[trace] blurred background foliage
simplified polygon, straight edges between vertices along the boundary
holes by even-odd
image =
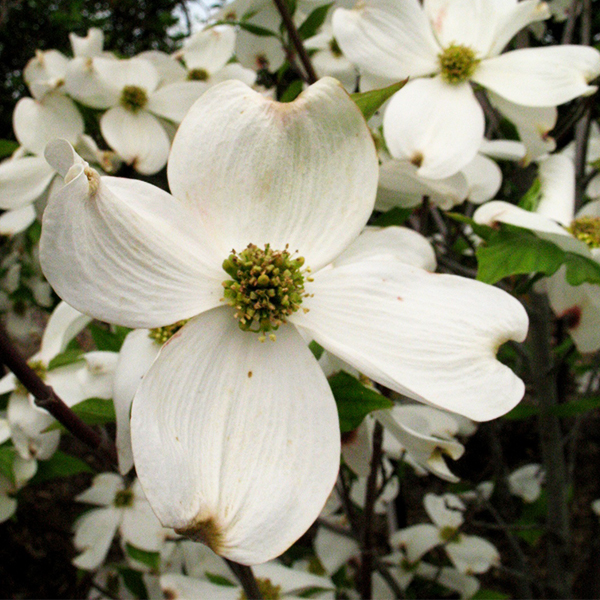
[[[178,41],[185,35],[187,26],[185,18],[181,28],[174,28],[178,21],[176,14],[188,15],[187,6],[191,0],[0,0],[0,139],[14,139],[12,128],[12,111],[17,100],[24,95],[29,95],[22,77],[23,68],[34,55],[36,50],[56,49],[70,56],[71,50],[68,34],[72,32],[84,37],[89,27],[98,27],[104,31],[106,48],[124,56],[131,56],[144,50],[155,49],[171,52],[178,47]]]

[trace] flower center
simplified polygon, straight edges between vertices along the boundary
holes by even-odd
[[[301,269],[304,264],[304,257],[293,257],[288,251],[288,246],[282,251],[273,250],[268,243],[263,250],[253,244],[249,246],[238,254],[233,250],[229,257],[223,262],[223,269],[232,278],[223,282],[224,292],[224,300],[236,309],[235,316],[242,330],[260,333],[259,340],[264,342],[266,333],[277,330],[280,325],[286,322],[287,317],[296,312],[307,295],[304,291],[304,276]],[[275,336],[271,333],[270,339],[274,340]]]
[[[197,69],[192,69],[188,72],[187,79],[197,81],[206,81],[209,77],[208,72],[204,69],[199,68]]]
[[[458,529],[450,526],[447,526],[440,529],[439,534],[440,538],[445,542],[458,541],[459,537]]]
[[[441,71],[441,76],[447,83],[455,85],[467,81],[473,74],[480,61],[476,58],[475,51],[469,47],[455,44],[451,44],[438,55]]]
[[[576,238],[584,242],[591,248],[600,248],[600,217],[583,216],[573,221],[568,229]]]
[[[27,364],[36,374],[41,379],[44,381],[46,380],[47,368],[45,364],[41,361],[32,361]],[[16,379],[16,384],[13,392],[23,395],[27,395],[28,391],[20,381]]]
[[[331,52],[334,57],[339,58],[343,56],[342,50],[341,49],[336,39],[334,38],[333,37],[329,43],[329,47]]]
[[[282,587],[279,585],[274,585],[269,578],[256,578],[257,584],[262,597],[266,600],[279,600],[281,597],[281,591]],[[239,595],[239,600],[248,600],[247,594],[243,591]]]
[[[128,85],[124,87],[121,94],[120,103],[122,107],[131,112],[135,113],[145,107],[148,101],[148,97],[145,90],[137,86]]]
[[[173,324],[162,327],[154,328],[149,331],[148,336],[152,339],[159,345],[163,345],[189,321],[189,319],[185,319],[177,322]]]
[[[113,503],[115,507],[120,507],[118,508],[127,507],[131,507],[134,502],[134,495],[133,491],[129,489],[124,489],[126,490],[121,490],[116,493]]]

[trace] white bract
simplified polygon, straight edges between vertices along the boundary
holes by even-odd
[[[572,160],[565,155],[555,154],[539,160],[540,199],[536,210],[532,212],[503,201],[488,202],[477,209],[473,217],[480,224],[493,225],[498,222],[529,229],[537,236],[555,244],[564,250],[600,263],[600,201],[594,201],[587,204],[575,214],[575,170]],[[600,286],[586,282],[577,286],[570,285],[566,279],[565,267],[561,266],[551,277],[538,282],[538,288],[547,292],[551,307],[557,316],[564,319],[565,324],[578,350],[585,353],[600,349]]]
[[[517,32],[528,24],[549,17],[547,6],[538,0],[515,1],[473,0],[460,1],[427,0],[421,5],[418,0],[369,0],[358,3],[353,10],[338,9],[333,16],[333,32],[345,55],[364,72],[392,80],[411,79],[391,100],[384,114],[384,136],[393,157],[408,159],[419,167],[419,175],[431,178],[443,178],[451,175],[470,162],[477,151],[484,132],[484,113],[471,88],[471,81],[486,88],[510,103],[531,107],[554,107],[583,94],[591,94],[596,88],[587,84],[600,73],[600,54],[595,48],[568,45],[538,48],[526,48],[500,54]]]
[[[91,487],[76,497],[78,501],[102,507],[85,512],[75,523],[75,535],[74,542],[76,549],[81,552],[73,561],[74,565],[82,569],[93,570],[99,567],[105,559],[115,534],[119,531],[123,545],[130,544],[136,548],[150,552],[159,552],[167,533],[152,511],[137,480],[128,488],[119,474],[103,473],[96,476]]]
[[[373,210],[378,168],[375,147],[362,115],[338,82],[325,77],[290,104],[269,101],[240,82],[225,82],[208,90],[189,112],[177,132],[169,160],[168,177],[173,196],[144,182],[100,176],[79,158],[67,142],[57,141],[46,150],[49,161],[65,176],[66,186],[51,200],[45,212],[40,251],[43,270],[58,294],[80,309],[103,320],[136,328],[157,328],[190,319],[163,347],[137,390],[132,407],[132,443],[137,472],[149,500],[162,523],[236,561],[248,564],[264,562],[286,550],[318,516],[336,479],[340,450],[338,414],[327,380],[298,330],[345,360],[367,376],[413,398],[485,420],[506,412],[523,397],[523,382],[494,358],[499,345],[510,339],[524,339],[528,321],[522,305],[499,289],[455,276],[433,274],[395,259],[376,244],[364,247],[334,267],[327,268],[358,235]]]
[[[508,483],[511,493],[520,497],[526,502],[530,503],[534,502],[539,498],[541,491],[541,486],[545,477],[545,473],[540,464],[527,464],[517,469],[508,476]]]
[[[51,315],[43,336],[40,350],[29,359],[29,364],[46,382],[68,406],[73,406],[88,397],[111,398],[112,376],[116,363],[117,353],[98,351],[82,354],[80,360],[50,369],[51,360],[64,351],[67,345],[89,322],[90,318],[61,302]],[[56,421],[47,411],[36,406],[33,398],[18,382],[14,375],[9,373],[0,380],[0,393],[12,392],[9,400],[7,413],[13,444],[22,457],[26,459],[35,458],[46,460],[56,451],[60,438],[60,430],[44,431]]]
[[[490,542],[478,536],[466,535],[458,531],[464,522],[463,513],[466,507],[458,496],[447,493],[441,496],[433,494],[425,494],[424,505],[427,512],[434,524],[419,524],[398,531],[392,536],[390,541],[393,546],[398,546],[405,550],[408,561],[414,563],[436,546],[442,545],[454,566],[462,573],[470,574],[486,572],[491,566],[499,564],[500,558],[498,551]]]

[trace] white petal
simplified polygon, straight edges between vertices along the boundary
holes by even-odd
[[[448,527],[453,529],[457,529],[463,524],[464,520],[463,514],[466,508],[464,504],[457,495],[448,493],[440,495],[429,493],[424,496],[424,505],[428,515],[438,528],[442,529]]]
[[[290,324],[279,329],[276,342],[259,343],[256,334],[241,331],[228,306],[201,314],[185,326],[165,345],[137,391],[132,408],[132,438],[136,469],[149,501],[163,524],[202,538],[219,554],[243,564],[263,563],[284,551],[309,527],[323,507],[337,476],[340,449],[338,415],[326,379],[301,337]]]
[[[51,87],[59,87],[61,78],[64,83],[64,78],[69,60],[65,55],[56,50],[49,50],[44,52],[40,51],[36,51],[36,56],[29,61],[23,71],[23,77],[29,87],[35,82],[45,83],[49,83]]]
[[[356,474],[361,477],[367,477],[370,472],[370,465],[372,453],[371,436],[371,430],[368,425],[368,421],[364,420],[358,428],[345,434],[342,439],[342,454],[345,464]]]
[[[35,458],[45,460],[51,457],[57,449],[60,439],[60,431],[56,430],[45,432],[49,425],[56,421],[44,410],[37,408],[29,397],[19,393],[13,393],[10,397],[7,410],[7,417],[10,424],[12,441],[19,454],[25,459]]]
[[[157,88],[160,77],[157,70],[151,62],[142,58],[135,58],[116,60],[102,57],[94,59],[94,66],[101,79],[103,79],[107,87],[112,88],[116,93],[120,94],[124,87],[129,86],[133,86],[141,88],[149,95]]]
[[[318,530],[314,542],[315,551],[323,567],[328,574],[334,574],[353,557],[360,555],[360,547],[358,543],[350,537],[339,534],[322,526]]]
[[[147,501],[136,498],[134,506],[123,510],[123,517],[120,530],[124,541],[129,543],[136,547],[146,551],[155,552],[159,551],[164,540],[164,530],[158,519],[153,512]]]
[[[549,136],[549,132],[554,128],[557,120],[557,109],[553,107],[534,107],[524,106],[510,102],[498,95],[488,91],[488,96],[493,105],[516,126],[520,138],[525,145],[527,152],[525,159],[526,163],[554,150],[556,145],[554,139]]]
[[[469,536],[462,534],[458,542],[451,542],[445,546],[446,551],[450,559],[459,571],[466,574],[483,573],[487,572],[491,567],[500,564],[500,557],[496,548],[489,541],[477,536]]]
[[[114,178],[100,178],[96,193],[90,198],[88,180],[83,169],[74,165],[82,171],[50,200],[44,214],[40,252],[42,267],[47,278],[58,294],[75,307],[101,320],[133,327],[157,327],[173,323],[218,305],[222,293],[220,264],[208,246],[202,242],[199,223],[180,203],[160,189],[140,181]]]
[[[552,242],[564,250],[577,253],[589,257],[590,253],[586,244],[573,236],[563,227],[554,221],[542,215],[528,211],[503,201],[491,201],[484,204],[475,211],[473,218],[477,223],[492,226],[497,222],[505,223],[532,230],[538,237]]]
[[[439,535],[439,531],[436,526],[429,524],[420,524],[397,531],[390,539],[391,546],[399,547],[405,550],[407,559],[410,563],[414,563],[436,546],[441,544],[442,540]]]
[[[498,16],[495,11],[493,2],[482,0],[425,0],[424,7],[432,28],[440,45],[444,48],[452,44],[457,44],[469,47],[476,51],[478,57],[486,56],[492,43],[492,37],[496,27]]]
[[[316,270],[328,263],[359,234],[373,208],[378,167],[372,138],[361,114],[338,82],[325,77],[309,88],[292,103],[282,104],[266,99],[240,82],[224,82],[208,90],[192,108],[182,123],[174,140],[168,167],[168,178],[173,194],[199,213],[225,258],[232,248],[239,252],[251,243],[261,246],[269,242],[274,249],[283,249],[288,244],[291,251],[298,250],[312,269]]]
[[[244,67],[238,63],[229,63],[209,78],[206,83],[211,86],[229,79],[233,79],[241,81],[249,86],[253,86],[256,82],[257,74],[255,71]]]
[[[105,109],[118,103],[121,90],[115,89],[109,86],[109,82],[102,78],[96,67],[98,60],[110,60],[104,58],[100,59],[96,58],[82,57],[77,57],[70,61],[67,71],[65,87],[69,95],[78,101],[87,106],[98,109]],[[117,60],[113,58],[113,63],[116,64]]]
[[[523,307],[512,297],[491,286],[455,276],[435,274],[397,262],[366,261],[317,273],[308,291],[315,296],[306,299],[303,305],[310,310],[305,314],[295,313],[290,319],[307,330],[318,343],[354,366],[368,377],[412,398],[479,420],[488,420],[506,412],[522,398],[524,387],[522,381],[495,359],[496,348],[510,339],[523,340],[527,330],[527,318]],[[364,317],[368,306],[369,318]]]
[[[596,86],[591,86],[587,84],[600,74],[600,52],[590,47],[561,45],[538,48],[527,48],[516,50],[482,61],[471,79],[476,82],[512,102],[528,106],[540,107],[557,106],[582,95],[589,95],[596,90]]]
[[[578,286],[572,286],[567,283],[565,276],[565,268],[561,267],[554,275],[547,279],[545,283],[551,307],[557,317],[564,319],[566,327],[578,350],[583,353],[595,352],[600,346],[600,288],[594,284],[585,283]]]
[[[22,145],[34,154],[41,156],[47,143],[56,138],[63,138],[74,144],[78,137],[84,130],[83,120],[73,101],[64,95],[56,94],[47,94],[42,101],[37,101],[30,98],[22,98],[15,107],[13,115],[13,126],[16,137]]]
[[[4,495],[0,495],[0,524],[6,521],[12,517],[16,511],[17,507],[17,501],[13,498]]]
[[[84,329],[91,320],[91,318],[81,313],[70,306],[65,302],[61,302],[54,310],[46,326],[42,340],[39,354],[39,358],[47,364],[54,357],[64,351],[68,343],[79,333]]]
[[[381,165],[376,206],[377,210],[389,210],[395,206],[410,207],[420,205],[425,195],[436,205],[446,210],[462,202],[466,199],[468,191],[467,181],[462,172],[440,179],[428,179],[418,174],[418,167],[405,160],[390,160]]]
[[[309,588],[335,589],[335,586],[329,578],[319,576],[309,573],[303,572],[297,569],[287,567],[274,561],[271,561],[260,565],[256,565],[253,569],[256,577],[260,579],[268,579],[275,585],[281,586],[281,594],[286,596],[291,595],[300,595],[301,592]]]
[[[502,160],[519,161],[525,157],[526,149],[523,143],[512,140],[488,140],[484,138],[479,150],[482,154],[497,160]]]
[[[179,61],[167,53],[156,50],[149,50],[140,53],[136,56],[152,63],[159,74],[160,78],[159,86],[162,86],[185,80],[187,75],[187,71]]]
[[[93,480],[91,487],[75,497],[77,501],[100,506],[111,506],[117,493],[125,488],[123,479],[117,474],[107,472],[96,475]]]
[[[119,468],[122,474],[126,473],[133,467],[133,456],[131,446],[130,421],[130,409],[136,391],[142,379],[159,353],[161,346],[154,340],[150,338],[148,329],[132,331],[126,338],[121,348],[115,375],[113,396],[115,408],[117,429],[116,442],[119,464]]]
[[[75,33],[69,33],[69,39],[72,45],[73,53],[76,57],[91,57],[101,55],[103,49],[104,39],[104,35],[101,29],[93,27],[89,29],[85,37],[76,35]]]
[[[29,156],[23,158],[3,161],[0,165],[0,209],[11,210],[21,208],[39,198],[48,186],[54,175],[54,171],[46,162],[42,156]]]
[[[25,230],[36,220],[36,212],[34,206],[30,204],[18,209],[8,211],[0,216],[0,235],[12,236]]]
[[[102,134],[109,146],[119,154],[125,162],[132,165],[138,172],[146,175],[156,173],[166,165],[170,147],[170,140],[165,130],[155,116],[144,110],[133,113],[117,105],[102,116],[100,123]]]
[[[419,76],[431,74],[439,71],[438,55],[440,48],[433,35],[426,17],[417,0],[405,0],[401,2],[390,0],[377,0],[367,3],[359,3],[353,10],[338,9],[333,13],[332,24],[334,36],[346,57],[357,66],[374,74],[393,78],[402,79],[408,76]]]
[[[436,268],[436,257],[432,246],[425,237],[413,230],[403,227],[391,226],[384,228],[366,228],[361,234],[333,263],[336,267],[365,260],[397,260],[406,264],[416,266],[434,272]]]
[[[93,570],[102,564],[107,554],[120,520],[120,511],[113,507],[109,507],[91,511],[85,514],[76,521],[74,543],[76,549],[82,552],[71,562],[80,569]]]
[[[418,174],[431,179],[439,179],[454,174],[473,159],[480,145],[484,131],[484,116],[481,108],[468,84],[454,85],[447,84],[439,77],[431,79],[419,79],[411,81],[392,97],[384,115],[384,136],[390,152],[395,158],[408,160],[419,167]]]
[[[479,204],[493,198],[501,187],[502,181],[502,172],[495,162],[478,153],[473,160],[461,170],[466,178],[469,186],[468,197],[471,202]]]
[[[575,210],[575,167],[573,161],[565,155],[556,154],[539,159],[539,168],[538,175],[541,185],[541,196],[539,204],[535,212],[566,226],[570,226]]]
[[[149,99],[147,110],[159,116],[177,123],[180,123],[196,100],[206,91],[207,87],[206,82],[194,81],[181,81],[168,84],[155,91]]]
[[[511,493],[520,497],[526,502],[535,502],[541,494],[541,484],[544,478],[544,472],[540,464],[527,464],[511,473],[508,477],[508,482]]]
[[[550,17],[550,11],[547,4],[539,0],[526,0],[514,3],[512,9],[508,9],[508,3],[505,3],[506,8],[499,17],[495,30],[493,43],[488,52],[488,56],[492,56],[500,53],[516,33],[528,25],[535,22],[546,19]],[[505,4],[503,2],[499,2],[499,5]]]
[[[213,600],[236,600],[241,596],[242,592],[241,588],[237,585],[233,587],[214,584],[206,580],[202,580],[174,573],[168,573],[160,576],[160,582],[163,593],[166,598],[186,600],[205,598]]]
[[[184,59],[188,70],[197,69],[202,69],[211,74],[216,72],[223,68],[232,56],[234,52],[236,36],[235,29],[231,26],[226,25],[208,28],[197,32],[185,41],[182,49],[180,53]]]

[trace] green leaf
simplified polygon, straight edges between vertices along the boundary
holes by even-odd
[[[88,327],[90,331],[97,349],[101,351],[109,351],[118,352],[120,349],[126,336],[131,330],[128,328],[119,326],[115,326],[110,330],[96,323],[91,323]]]
[[[330,385],[337,405],[340,422],[341,433],[352,431],[360,425],[367,414],[375,410],[393,408],[393,402],[380,394],[366,387],[350,374],[341,371],[329,379]]]
[[[566,279],[569,284],[573,286],[577,286],[585,282],[595,284],[600,284],[600,264],[591,258],[569,252],[565,252],[566,257],[565,261],[566,267]]]
[[[314,36],[323,24],[327,16],[329,10],[334,3],[330,3],[318,7],[311,12],[306,19],[298,29],[301,39],[308,39]]]
[[[283,93],[279,101],[282,102],[290,102],[296,99],[297,96],[302,92],[303,84],[302,80],[293,80]]]
[[[268,29],[249,23],[241,21],[237,23],[240,28],[254,35],[262,37],[274,37],[279,38],[278,34]]]
[[[16,451],[14,447],[8,444],[0,446],[0,473],[10,480],[11,482],[15,482],[13,467],[14,459],[16,455]]]
[[[360,93],[351,94],[351,98],[357,105],[361,111],[366,121],[368,121],[384,103],[387,100],[398,91],[407,83],[408,79],[406,79],[400,82],[395,83],[387,87]]]
[[[476,223],[473,219],[459,213],[447,212],[446,215],[452,219],[458,222],[469,225],[473,230],[474,233],[484,240],[488,240],[494,231],[492,227],[487,226]]]
[[[152,552],[141,549],[129,543],[126,543],[126,551],[131,558],[147,566],[157,573],[160,568],[161,557],[159,552]]]
[[[231,581],[225,577],[220,575],[208,572],[203,573],[209,581],[214,584],[229,587],[237,587],[237,584]]]
[[[74,350],[68,350],[56,356],[49,362],[48,367],[48,371],[50,371],[57,368],[84,361],[82,355],[84,350],[78,349]]]
[[[538,414],[539,410],[537,406],[522,403],[519,404],[506,414],[502,416],[503,419],[508,420],[523,420],[529,418]]]
[[[541,197],[541,182],[539,178],[536,178],[532,185],[529,189],[522,197],[518,202],[518,206],[523,209],[532,212],[536,210],[539,204]]]
[[[600,405],[600,396],[592,396],[590,397],[584,397],[567,403],[561,404],[551,407],[551,412],[555,415],[561,417],[569,417],[584,413],[597,409]]]
[[[395,207],[377,216],[370,224],[373,226],[379,227],[396,226],[403,225],[414,211],[414,208],[407,208]]]
[[[318,361],[321,357],[324,351],[323,347],[321,347],[318,343],[313,340],[313,341],[310,342],[309,347],[310,350],[313,354]]]
[[[566,253],[553,243],[538,238],[531,232],[524,229],[502,225],[499,230],[495,230],[490,236],[486,243],[479,246],[476,251],[478,262],[477,279],[486,283],[493,284],[506,277],[517,274],[535,273],[539,272],[549,275],[555,273],[564,261]]]
[[[112,400],[97,398],[89,398],[73,406],[72,409],[83,421],[90,425],[94,425],[112,423],[116,420],[114,405]]]
[[[485,588],[480,588],[476,594],[470,598],[473,600],[506,600],[511,598],[511,596],[499,591]]]
[[[36,483],[61,477],[66,477],[82,473],[93,472],[87,463],[76,457],[67,454],[59,450],[47,461],[39,461],[37,472],[33,479]]]
[[[13,141],[4,139],[0,139],[0,159],[3,159],[12,155],[15,150],[19,147],[18,143]]]
[[[143,574],[133,569],[124,567],[117,567],[118,570],[123,579],[123,582],[130,592],[134,594],[136,598],[144,600],[149,597],[148,591],[143,580]]]

